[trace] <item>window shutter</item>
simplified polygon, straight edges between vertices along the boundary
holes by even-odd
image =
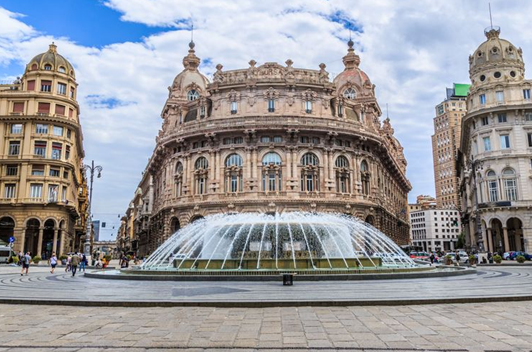
[[[38,113],[49,113],[50,111],[50,103],[41,103],[41,101],[38,105]]]
[[[28,91],[34,91],[35,89],[35,80],[31,80],[26,83],[28,83],[27,88]]]
[[[22,102],[15,102],[13,108],[13,112],[15,112],[22,113],[24,110],[24,103]]]
[[[64,117],[65,113],[65,106],[60,105],[56,105],[55,110],[55,114],[59,115],[63,115]]]

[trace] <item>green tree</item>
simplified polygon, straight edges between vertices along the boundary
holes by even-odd
[[[465,235],[462,231],[458,236],[457,241],[456,248],[464,248],[466,243],[465,239]]]

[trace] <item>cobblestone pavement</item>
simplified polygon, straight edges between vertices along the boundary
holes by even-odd
[[[323,301],[332,302],[369,301],[377,303],[384,300],[391,300],[395,302],[409,302],[413,300],[462,298],[532,296],[532,267],[489,267],[478,269],[477,274],[450,277],[388,280],[300,282],[296,280],[293,287],[283,287],[281,281],[275,282],[230,282],[226,281],[212,282],[137,281],[129,280],[109,280],[89,278],[81,276],[72,277],[61,268],[52,276],[46,267],[31,267],[29,276],[21,276],[18,267],[0,267],[0,299],[18,298],[29,299],[45,299],[62,301],[135,302],[214,302],[284,302]]]
[[[510,302],[506,303],[458,304],[388,307],[297,307],[269,308],[219,308],[197,307],[148,308],[39,306],[19,305],[0,305],[0,351],[32,352],[39,351],[129,351],[133,352],[148,351],[250,351],[373,351],[530,351],[532,344],[532,302]]]

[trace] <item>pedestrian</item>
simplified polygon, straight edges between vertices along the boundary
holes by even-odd
[[[57,253],[53,252],[51,258],[49,260],[51,267],[51,271],[49,271],[53,274],[55,270],[55,268],[57,264],[57,259],[56,254]]]
[[[21,266],[22,264],[24,255],[23,255],[22,251],[19,251],[18,256],[19,261],[18,261],[17,265]]]
[[[72,256],[71,263],[72,276],[74,277],[76,273],[77,269],[78,264],[79,266],[80,261],[80,257],[76,251],[75,254]]]
[[[455,252],[456,264],[459,265],[460,265],[460,256],[458,251]]]
[[[85,272],[86,264],[87,266],[88,262],[86,255],[85,256],[84,252],[81,258],[79,271],[81,272],[83,269],[83,272]]]
[[[72,256],[71,254],[68,254],[67,259],[65,270],[65,272],[69,272],[71,270],[71,266]]]
[[[26,271],[26,275],[28,275],[28,272],[31,260],[30,252],[27,252],[22,258],[22,265],[21,276],[23,276],[24,269]]]
[[[434,252],[432,252],[430,256],[430,259],[431,265],[435,263],[434,262],[435,257]]]

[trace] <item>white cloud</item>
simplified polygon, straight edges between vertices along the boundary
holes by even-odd
[[[434,106],[445,97],[445,88],[459,82],[468,82],[468,56],[484,39],[482,32],[489,22],[486,0],[466,1],[452,0],[429,1],[321,0],[303,1],[239,1],[223,2],[208,0],[192,3],[179,0],[106,0],[105,5],[123,14],[121,19],[153,26],[167,26],[167,31],[133,42],[117,43],[100,48],[85,47],[74,43],[65,31],[63,38],[51,38],[36,31],[46,32],[46,28],[34,29],[24,23],[24,18],[0,8],[0,65],[15,61],[25,64],[32,56],[44,51],[53,39],[58,45],[59,51],[75,65],[78,82],[87,160],[94,159],[104,167],[104,174],[95,187],[94,211],[118,213],[126,209],[155,143],[154,139],[161,124],[160,113],[167,96],[167,87],[182,69],[181,59],[187,54],[190,33],[185,30],[193,19],[197,55],[207,62],[200,69],[210,75],[217,63],[222,63],[225,69],[243,68],[251,58],[259,62],[293,60],[296,67],[316,68],[323,61],[332,76],[344,70],[341,59],[346,52],[346,40],[350,34],[340,21],[351,21],[362,30],[352,34],[361,58],[361,67],[376,85],[376,90],[382,110],[389,103],[390,117],[397,136],[404,146],[408,162],[408,175],[414,187],[410,195],[411,201],[419,194],[434,194],[432,167],[431,136],[433,129]],[[524,48],[525,59],[532,60],[532,40],[522,28],[528,28],[527,13],[531,13],[532,2],[492,0],[495,22],[503,28],[502,36]]]

